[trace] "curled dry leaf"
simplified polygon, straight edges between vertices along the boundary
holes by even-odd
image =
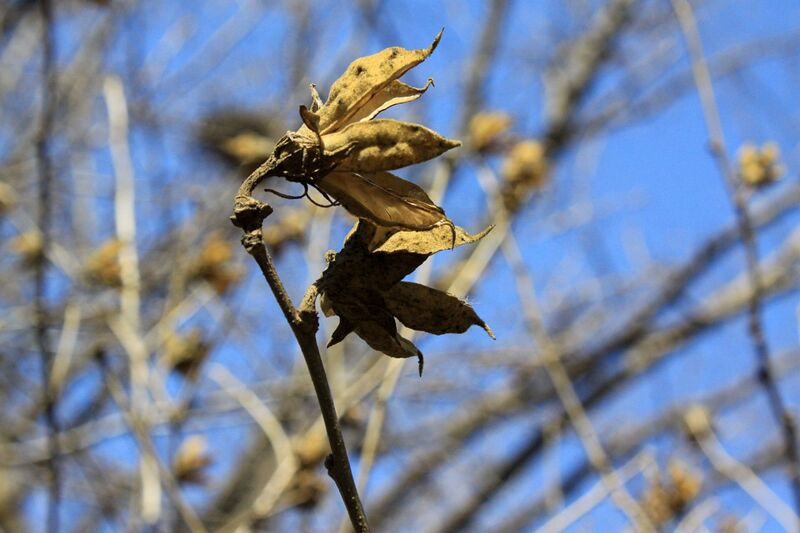
[[[441,39],[441,30],[427,49],[409,50],[399,47],[387,48],[375,54],[357,59],[350,64],[343,75],[333,83],[328,99],[320,111],[320,123],[321,133],[328,133],[346,124],[377,94],[393,81],[399,78],[409,70],[423,61],[432,54]]]
[[[339,201],[350,213],[360,218],[385,226],[397,226],[414,229],[422,229],[432,227],[444,218],[443,210],[434,204],[422,188],[387,172],[358,173],[348,172],[333,172],[317,182],[318,187]]]
[[[373,119],[380,113],[394,106],[415,100],[425,93],[430,86],[433,85],[433,80],[429,78],[425,86],[419,88],[408,85],[398,80],[394,80],[377,93],[362,107],[355,113],[351,119],[352,122],[368,121]]]
[[[494,226],[490,226],[478,233],[473,235],[458,226],[442,224],[425,231],[397,231],[386,237],[383,242],[376,241],[369,243],[375,252],[380,252],[392,254],[400,252],[429,255],[440,251],[475,242],[481,239],[491,231]]]
[[[480,325],[494,338],[490,329],[468,304],[447,293],[415,283],[400,282],[403,278],[419,266],[431,254],[452,246],[440,246],[444,239],[437,234],[443,229],[450,231],[452,244],[453,228],[437,227],[429,230],[397,232],[407,234],[391,253],[371,251],[369,247],[379,230],[371,223],[361,220],[350,233],[342,250],[332,256],[328,267],[317,284],[321,294],[321,307],[327,316],[336,315],[341,319],[329,342],[329,347],[341,341],[353,331],[372,348],[389,356],[403,358],[419,356],[421,369],[422,354],[411,342],[398,334],[395,317],[410,328],[435,334],[462,333],[473,325]],[[472,237],[460,228],[461,244],[481,238],[488,230]],[[404,245],[422,252],[403,249]],[[414,245],[414,235],[419,242]]]
[[[340,163],[336,170],[348,170],[356,172],[371,172],[392,170],[430,160],[453,148],[460,146],[461,142],[448,139],[423,126],[389,119],[382,119],[374,121],[354,123],[339,132],[321,137],[327,150],[335,151],[340,150],[347,146],[354,145],[352,153]]]
[[[395,47],[355,60],[332,86],[327,101],[322,103],[315,86],[311,85],[312,106],[298,108],[303,125],[295,132],[289,132],[278,142],[270,160],[263,165],[266,173],[283,177],[317,189],[329,200],[342,206],[359,220],[339,253],[329,253],[329,265],[317,283],[324,314],[339,316],[340,322],[328,343],[332,346],[354,332],[374,349],[393,357],[419,357],[421,373],[422,354],[411,342],[398,334],[395,317],[412,328],[437,334],[463,332],[473,325],[480,325],[491,335],[491,331],[468,304],[448,294],[416,284],[400,284],[401,280],[422,264],[430,254],[481,239],[491,228],[473,236],[454,224],[420,187],[387,172],[429,160],[461,144],[420,125],[385,119],[374,120],[377,115],[390,107],[417,99],[432,85],[432,80],[420,89],[400,82],[398,78],[431,55],[439,42],[441,31],[427,49],[411,50]]]
[[[384,293],[384,300],[389,311],[402,323],[409,328],[438,335],[449,333],[463,333],[473,325],[477,325],[483,328],[491,338],[495,338],[491,329],[477,314],[469,304],[449,294],[420,284],[409,282],[400,282]]]

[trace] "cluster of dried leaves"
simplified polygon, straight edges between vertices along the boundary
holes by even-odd
[[[420,125],[375,117],[387,108],[419,98],[433,84],[430,78],[424,87],[415,88],[397,79],[431,55],[440,40],[440,31],[429,48],[414,50],[392,47],[354,61],[332,85],[328,99],[324,104],[312,84],[312,107],[299,106],[303,125],[297,132],[289,132],[276,144],[269,173],[302,184],[317,190],[333,205],[340,205],[359,220],[339,253],[329,253],[328,267],[317,284],[325,314],[339,316],[340,322],[328,345],[337,344],[353,331],[374,349],[392,357],[418,357],[422,373],[422,354],[412,342],[399,335],[395,319],[410,328],[435,334],[462,333],[472,325],[480,325],[493,337],[491,330],[467,303],[442,291],[414,283],[401,281],[435,252],[480,240],[491,228],[473,236],[455,225],[419,186],[393,175],[389,171],[430,160],[461,144]]]

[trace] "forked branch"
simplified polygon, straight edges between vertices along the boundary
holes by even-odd
[[[325,462],[328,473],[337,486],[355,531],[360,533],[369,531],[367,519],[353,478],[348,456],[334,402],[315,336],[318,327],[315,307],[316,286],[312,285],[299,308],[295,308],[279,276],[263,239],[262,222],[273,211],[269,205],[252,197],[252,191],[267,173],[271,158],[250,176],[242,185],[236,197],[232,222],[244,231],[242,243],[247,252],[254,258],[291,328],[305,359],[320,407],[332,453],[328,457]]]

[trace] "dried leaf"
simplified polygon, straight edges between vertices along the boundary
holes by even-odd
[[[374,121],[353,123],[338,132],[322,136],[326,152],[335,152],[343,150],[350,146],[355,145],[348,157],[339,164],[336,170],[348,170],[358,172],[372,172],[392,170],[423,162],[438,156],[451,149],[461,145],[460,141],[448,139],[423,126],[389,119],[379,119]]]
[[[375,54],[357,59],[350,64],[343,75],[333,83],[327,100],[320,112],[320,130],[323,134],[335,131],[349,122],[352,116],[374,96],[390,83],[400,77],[406,72],[426,59],[435,49],[441,37],[441,30],[428,49],[409,50],[399,47],[387,48]]]
[[[340,325],[331,340],[332,344],[339,342],[348,334],[353,331],[372,348],[392,357],[405,358],[421,355],[419,350],[409,341],[398,334],[394,316],[387,310],[380,292],[366,290],[357,292],[347,291],[328,292],[333,309],[340,318]]]
[[[350,172],[332,172],[314,184],[341,203],[346,210],[356,217],[366,219],[379,226],[394,226],[411,229],[428,229],[446,218],[442,209],[435,205],[422,188],[387,172],[379,172],[359,174]]]
[[[310,110],[306,106],[302,105],[299,108],[299,113],[304,124],[308,129],[317,134],[319,134],[319,128],[320,118],[318,114]]]
[[[371,120],[384,111],[394,106],[412,101],[418,99],[433,84],[433,80],[429,78],[425,86],[418,88],[408,85],[398,80],[394,80],[376,94],[350,118],[351,122],[367,121]]]
[[[490,226],[477,234],[471,235],[462,228],[458,226],[447,224],[440,224],[430,229],[422,231],[399,231],[389,236],[387,240],[379,245],[374,251],[390,254],[403,253],[423,254],[428,255],[447,249],[477,241],[481,239],[492,230],[494,226]]]
[[[369,254],[365,248],[358,250],[350,250],[346,248],[336,255],[336,259],[330,263],[320,279],[320,291],[328,295],[332,308],[336,307],[333,303],[340,294],[360,293],[364,295],[373,290],[383,291],[400,281],[424,262],[427,256],[416,254]],[[327,301],[323,299],[323,304],[327,305]],[[331,315],[326,312],[326,317]]]
[[[328,347],[334,346],[342,341],[351,333],[355,330],[355,326],[346,319],[340,316],[340,321],[336,329],[332,334],[327,346]]]
[[[377,322],[373,321],[365,321],[358,325],[355,330],[358,335],[373,349],[391,357],[399,358],[422,357],[422,353],[412,342],[398,334],[395,329],[393,333],[379,326]]]
[[[335,316],[335,312],[333,308],[329,298],[327,297],[327,293],[322,292],[319,299],[320,307],[325,317],[330,317]]]
[[[384,290],[399,282],[423,263],[429,257],[425,254],[405,253],[401,252],[389,254],[383,253],[371,253],[369,246],[377,231],[381,229],[364,220],[360,220],[349,234],[341,252],[335,255],[335,259],[323,274],[323,279],[326,283],[337,282],[350,285],[359,284]]]
[[[447,333],[463,333],[473,325],[477,325],[483,328],[493,340],[495,337],[488,325],[481,319],[470,305],[459,299],[442,291],[412,282],[401,282],[391,288],[383,294],[385,303],[390,312],[406,326],[412,329],[439,335]]]

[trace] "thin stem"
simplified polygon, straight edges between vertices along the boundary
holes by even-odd
[[[329,474],[336,484],[355,531],[361,533],[370,531],[368,524],[353,476],[335,405],[315,336],[318,326],[315,308],[316,287],[312,284],[299,309],[295,308],[279,276],[263,239],[262,222],[272,211],[271,207],[249,196],[255,187],[269,171],[270,159],[252,174],[241,186],[235,202],[233,222],[245,231],[242,243],[246,250],[256,261],[279,306],[291,328],[303,354],[320,407],[332,453],[327,457],[325,464]]]
[[[747,272],[752,291],[748,304],[748,329],[757,363],[757,376],[767,396],[771,412],[782,431],[796,513],[800,516],[800,451],[798,447],[796,423],[780,394],[770,360],[769,350],[761,316],[763,289],[758,264],[758,253],[754,225],[748,209],[745,192],[727,156],[724,135],[709,72],[692,8],[687,0],[672,0],[673,6],[689,50],[695,82],[701,101],[708,131],[710,150],[724,179],[727,191],[733,206],[746,257]]]
[[[768,485],[749,468],[732,457],[724,448],[712,428],[710,423],[706,425],[699,425],[688,423],[687,427],[696,439],[699,446],[716,470],[736,483],[776,520],[787,531],[797,531],[798,517],[788,505],[770,489]]]
[[[59,431],[56,409],[56,391],[49,387],[53,358],[53,354],[47,338],[48,321],[46,300],[47,292],[47,264],[46,253],[50,245],[51,235],[53,172],[48,146],[55,118],[57,91],[55,69],[55,55],[52,25],[52,6],[50,0],[40,0],[39,4],[42,29],[42,113],[36,143],[36,154],[39,174],[38,189],[38,223],[41,239],[41,251],[36,262],[34,296],[36,344],[39,352],[42,377],[44,412],[49,442],[48,446],[51,457],[47,464],[49,492],[47,508],[46,531],[54,533],[60,529],[58,515],[61,493],[58,460],[60,453],[57,435]]]

